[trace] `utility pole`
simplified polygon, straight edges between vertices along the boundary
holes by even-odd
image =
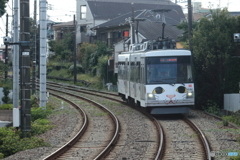
[[[36,90],[36,51],[37,53],[36,47],[37,49],[36,44],[37,29],[36,16],[37,1],[35,0],[34,1],[34,25],[33,23],[34,27],[33,26],[34,30],[34,38],[33,42],[34,40],[33,54],[33,58],[32,62],[33,66],[32,71],[32,94],[35,94]]]
[[[74,16],[74,25],[73,23],[74,27],[74,84],[76,84],[77,78],[76,64],[76,27],[75,14]]]
[[[46,107],[46,91],[46,60],[47,42],[47,31],[46,33],[47,27],[47,20],[46,16],[47,8],[47,4],[46,0],[40,0],[40,107]]]
[[[8,46],[9,45],[5,44],[5,67],[6,65],[5,72],[5,80],[7,80],[8,72],[7,67],[8,69],[7,65],[8,67]],[[8,37],[8,14],[6,14],[6,37]]]
[[[192,7],[191,0],[188,0],[188,33],[189,45],[189,49],[192,53]]]
[[[19,104],[19,45],[14,45],[13,48],[13,106],[14,108],[18,108]],[[19,16],[18,12],[19,8],[18,0],[14,0],[14,13],[13,15],[14,25],[13,29],[14,27],[13,43],[15,43],[19,42],[19,29],[18,20]],[[12,122],[16,122],[16,120],[15,120]],[[12,118],[15,119],[15,117]],[[19,120],[19,119],[17,120],[18,122]]]
[[[132,37],[131,35],[132,43],[133,44],[135,44],[135,35],[134,22],[135,24],[134,15],[134,6],[133,8],[134,3],[132,3],[132,15],[130,25],[131,25],[131,29]]]
[[[21,89],[21,106],[20,110],[21,114],[21,130],[23,133],[24,137],[28,136],[27,133],[31,131],[31,118],[30,99],[30,48],[29,43],[26,43],[28,44],[20,45],[20,47],[21,65],[20,69]],[[30,36],[29,9],[29,0],[20,0],[20,41],[22,42],[29,42],[30,40]]]

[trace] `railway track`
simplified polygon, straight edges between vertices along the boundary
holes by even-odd
[[[76,107],[79,108],[77,104],[73,103],[74,99],[70,98],[75,96],[75,101],[77,99],[81,99],[90,103],[88,111],[86,112],[87,109],[80,109],[83,119],[85,119],[84,124],[81,130],[77,133],[78,134],[63,146],[56,151],[45,158],[43,160],[58,159],[70,159],[80,155],[84,155],[84,159],[102,159],[112,148],[116,142],[119,134],[120,129],[119,126],[119,122],[115,115],[112,112],[102,105],[98,103],[84,97],[78,96],[68,93],[67,93],[69,97],[64,99],[64,100]],[[103,118],[93,119],[90,121],[88,119],[89,112],[93,109],[91,105],[95,105],[94,110],[98,110],[98,112],[104,114]],[[48,88],[51,92],[51,93],[58,97],[63,99],[56,94],[51,91],[62,93],[63,92],[52,88]],[[106,132],[97,133],[101,127],[108,128]],[[101,142],[99,137],[98,138],[99,141],[97,145],[95,141],[96,135],[101,137]],[[79,154],[84,152],[87,150],[90,154]],[[103,124],[108,124],[104,125],[99,124],[99,120]],[[100,128],[95,128],[95,127],[100,125]],[[86,142],[88,143],[86,146]]]
[[[185,117],[182,121],[186,124],[185,125],[187,124],[187,128],[191,128],[189,132],[192,132],[192,135],[189,136],[193,137],[193,135],[196,140],[195,146],[198,146],[199,150],[198,148],[199,151],[197,152],[193,150],[193,154],[192,155],[190,154],[187,156],[197,159],[206,159],[210,160],[211,158],[210,153],[210,147],[206,138],[205,137],[204,133],[190,120]],[[97,92],[96,91],[92,94],[102,96],[102,97],[109,98],[118,101],[120,101],[114,98],[110,98],[109,96],[111,96],[112,97],[118,96],[116,94],[112,93],[101,92]],[[88,93],[88,94],[93,92],[92,90],[84,89],[82,90],[85,90],[81,92]],[[74,91],[78,91],[75,89],[71,87],[73,86],[65,86],[68,88],[70,87],[70,90]],[[168,157],[170,156],[166,156],[170,153],[165,152],[164,156]],[[110,95],[108,96],[104,96],[104,95],[101,94],[108,94]],[[186,136],[190,134],[189,133],[185,133]],[[167,148],[164,150],[166,151],[169,149]],[[174,158],[176,158],[180,155],[176,155],[176,157]],[[170,131],[166,131],[167,133]],[[53,85],[55,84],[50,84]],[[100,93],[100,95],[98,94]],[[167,142],[166,144],[168,144]]]
[[[145,119],[142,121],[147,121],[149,122],[140,123],[140,125],[145,123],[146,128],[147,127],[151,126],[154,124],[155,129],[154,127],[153,135],[148,138],[152,140],[148,140],[147,138],[142,139],[136,140],[136,136],[133,135],[129,138],[126,139],[126,134],[130,135],[127,130],[129,123],[126,127],[126,124],[122,124],[121,127],[121,132],[123,133],[120,133],[119,140],[109,154],[104,153],[106,160],[107,158],[112,159],[112,158],[117,156],[118,157],[121,151],[119,150],[125,150],[123,149],[127,148],[126,150],[132,150],[128,148],[130,148],[133,147],[129,144],[125,144],[129,142],[127,141],[133,141],[130,143],[137,143],[134,145],[142,144],[142,146],[146,150],[152,154],[146,154],[149,160],[150,159],[160,159],[163,155],[163,147],[164,149],[163,142],[164,136],[161,127],[154,117],[146,113],[145,114]],[[67,86],[57,87],[57,84],[52,83],[47,85],[55,88],[59,88],[58,92],[66,93],[66,92],[72,96],[78,97],[81,94],[85,94],[85,97],[87,97],[86,94],[91,97],[86,99],[94,99],[93,97],[99,98],[100,97],[106,98],[112,101],[114,101],[121,104],[122,105],[127,105],[121,101],[119,97],[115,94],[114,93],[109,95],[109,92],[98,92],[94,90],[88,90],[80,88],[75,89],[75,88]],[[144,135],[144,134],[148,135],[145,137],[147,137],[152,134],[150,133],[145,133],[147,132],[144,128],[140,127],[136,127],[138,131],[133,131],[136,133]],[[130,156],[126,154],[125,155],[121,155],[124,159],[124,157],[128,157]],[[100,159],[103,157],[96,157],[96,159]],[[135,137],[134,138],[134,140],[131,140],[131,137]],[[132,109],[136,111],[133,112],[140,112],[134,109]],[[130,117],[131,121],[134,117]],[[146,117],[148,117],[148,120],[146,120]],[[132,152],[136,152],[134,149]],[[147,149],[147,146],[151,146],[149,147]],[[139,118],[141,119],[140,122],[143,118]],[[143,116],[141,112],[141,116]],[[139,157],[143,157],[145,156],[141,156]],[[141,135],[139,136],[142,138]]]

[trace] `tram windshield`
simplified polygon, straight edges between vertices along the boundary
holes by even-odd
[[[193,81],[192,78],[192,73],[190,56],[177,56],[173,57],[150,57],[146,58],[146,73],[147,84],[151,84],[162,83],[166,84],[184,83],[188,83]]]

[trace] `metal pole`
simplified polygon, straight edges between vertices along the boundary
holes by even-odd
[[[34,41],[33,39],[34,43],[33,53],[33,57],[32,64],[33,62],[32,75],[32,94],[35,94],[36,90],[36,51],[37,53],[36,48],[36,41],[37,31],[36,16],[36,10],[37,2],[38,1],[34,0],[34,25],[33,23],[34,27],[33,26],[34,30]]]
[[[47,4],[46,0],[40,0],[40,107],[46,107],[46,71],[46,61],[47,41],[47,31],[46,33],[47,27],[47,20],[46,16],[47,8]]]
[[[8,46],[6,43],[5,48],[5,64],[7,68],[4,69],[6,69],[5,72],[5,80],[7,80],[8,72],[7,67],[8,69],[7,65],[8,67]],[[8,14],[6,14],[6,38],[8,35]]]
[[[73,23],[74,27],[74,84],[76,84],[77,78],[76,64],[76,27],[75,14],[74,16],[74,25]]]
[[[28,45],[20,45],[21,67],[21,109],[20,107],[21,115],[21,130],[23,133],[24,137],[28,136],[30,136],[26,133],[31,131],[31,118],[30,99],[30,46]],[[29,0],[21,0],[20,3],[20,41],[30,41],[30,35],[29,8]]]

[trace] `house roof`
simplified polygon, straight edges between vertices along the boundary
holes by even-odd
[[[162,36],[162,29],[163,19],[165,16],[165,23],[166,25],[164,29],[165,30],[164,35],[164,37],[167,37],[175,39],[182,34],[182,33],[183,32],[176,28],[176,24],[177,26],[185,17],[180,6],[176,5],[160,5],[159,8],[162,8],[169,12],[167,12],[156,14],[158,13],[148,10],[151,9],[156,9],[156,5],[144,5],[147,6],[145,10],[140,10],[134,11],[134,14],[135,18],[144,19],[146,20],[144,21],[140,21],[138,27],[138,31],[147,39],[157,39],[157,38]],[[132,12],[128,10],[128,12],[109,21],[92,28],[92,29],[99,30],[97,29],[111,28],[125,25],[129,26],[129,23],[125,20],[128,18],[132,16]],[[134,25],[137,26],[137,24]]]
[[[166,5],[175,4],[169,0],[85,0],[88,1],[93,1],[97,2],[95,1],[102,2],[120,2],[127,3],[125,2],[130,3],[137,3],[152,4],[168,4]]]
[[[53,25],[53,27],[67,27],[70,26],[68,27],[73,27],[74,23],[73,25],[73,21],[68,21],[70,22],[66,22]]]
[[[158,1],[159,2],[154,4],[153,3],[153,2],[151,3],[148,1],[144,3],[139,3],[135,3],[132,5],[131,2],[136,0],[132,0],[129,2],[113,2],[113,0],[110,1],[112,2],[98,1],[87,1],[88,5],[95,20],[109,20],[126,13],[131,12],[132,8],[132,6],[134,7],[134,10],[153,9],[157,9],[164,8],[167,6],[178,6],[173,3],[165,4],[159,3],[162,1]],[[158,0],[150,0],[156,2]],[[119,0],[114,0],[117,1]],[[143,0],[141,1],[143,2]],[[165,2],[164,0],[163,2]],[[172,5],[169,5],[170,4]]]

